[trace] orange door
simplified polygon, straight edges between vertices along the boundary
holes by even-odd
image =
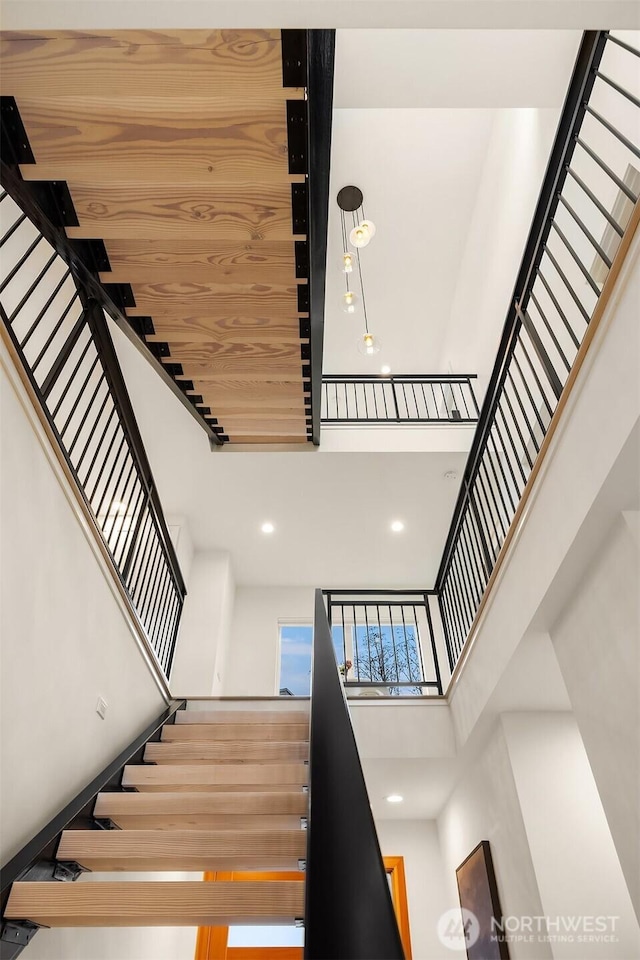
[[[195,960],[302,960],[303,952],[301,947],[228,947],[229,927],[199,927],[197,938]],[[403,857],[384,857],[385,869],[390,876],[392,896],[404,949],[406,960],[411,960],[411,948]],[[304,883],[304,874],[297,872],[258,873],[252,872],[207,872],[204,876],[205,881],[269,881],[298,880]]]

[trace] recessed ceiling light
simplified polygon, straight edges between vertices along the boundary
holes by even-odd
[[[381,374],[385,375],[389,375],[391,372],[391,367],[388,365],[383,365],[381,368]]]
[[[451,470],[444,473],[444,478],[447,480],[455,480],[458,478],[458,474],[456,470]]]
[[[404,530],[404,524],[401,520],[396,520],[391,523],[391,530],[394,532],[400,532]]]
[[[262,532],[266,534],[270,534],[274,532],[275,528],[273,523],[269,521],[265,521],[267,522],[262,523],[261,528]]]
[[[390,803],[398,803],[403,802],[403,796],[396,794],[392,794],[384,798]]]

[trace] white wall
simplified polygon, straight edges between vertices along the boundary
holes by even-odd
[[[640,931],[576,721],[570,713],[506,713],[501,720],[538,885],[544,915],[549,918],[548,929],[554,958],[570,960],[625,960],[640,955]],[[616,918],[608,922],[605,931],[595,931],[578,919],[591,917]],[[577,918],[579,925],[574,933],[554,925],[555,918]],[[583,939],[594,935],[592,943]]]
[[[162,710],[166,703],[146,664],[103,572],[12,386],[3,371],[1,386],[1,501],[0,508],[2,573],[0,585],[2,681],[0,704],[1,755],[2,861],[14,854]],[[105,721],[94,711],[99,695],[109,702]]]
[[[628,525],[621,514],[550,632],[572,705],[583,739],[625,875],[637,912],[640,917],[640,705],[638,695],[640,615],[638,587],[640,580],[640,558],[637,544]]]
[[[438,369],[455,371],[470,370],[478,373],[477,394],[480,401],[484,395],[507,313],[519,263],[523,252],[558,121],[559,109],[528,108],[495,110],[494,122],[472,217],[468,227],[467,243],[459,269],[455,294]],[[490,222],[492,231],[490,249],[486,248],[486,229]]]
[[[542,904],[503,729],[498,721],[486,746],[469,766],[452,794],[438,819],[438,826],[448,898],[452,907],[459,903],[455,875],[456,869],[482,839],[490,842],[502,913],[506,916],[538,916],[542,914]],[[514,942],[509,945],[512,960],[543,960],[553,956],[549,945]]]
[[[170,680],[172,692],[179,696],[208,696],[219,693],[222,688],[224,670],[233,613],[235,586],[230,555],[222,551],[194,552],[187,584],[187,592]]]
[[[225,696],[272,696],[277,694],[280,665],[279,622],[300,623],[312,623],[314,611],[314,587],[295,587],[291,588],[238,586],[236,590],[234,614],[223,692]]]
[[[383,856],[402,856],[404,861],[412,951],[415,960],[443,960],[448,951],[437,937],[437,926],[440,916],[454,904],[448,899],[445,887],[443,866],[436,823],[432,820],[391,820],[377,819],[376,827]]]

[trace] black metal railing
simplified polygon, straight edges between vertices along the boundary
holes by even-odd
[[[325,590],[324,592],[335,651],[347,693],[367,693],[394,696],[408,696],[443,693],[443,689],[438,648],[440,641],[436,634],[430,603],[437,602],[433,592],[409,590]]]
[[[305,960],[326,960],[337,956],[346,960],[403,960],[404,955],[350,717],[335,658],[331,633],[321,591],[317,589],[315,600],[310,739],[310,798],[305,905]]]
[[[436,582],[451,669],[458,660],[571,369],[591,319],[640,190],[638,52],[606,32],[585,32],[568,92],[502,336],[498,356],[487,391]]]
[[[71,472],[165,676],[169,675],[186,589],[167,527],[137,424],[112,343],[103,310],[76,279],[73,271],[7,193],[0,196],[0,310],[6,330]]]
[[[322,423],[326,425],[338,424],[343,425],[430,424],[456,423],[473,424],[477,422],[479,412],[472,384],[475,375],[324,375],[322,379]]]
[[[164,711],[150,724],[112,761],[62,809],[16,854],[0,869],[0,914],[3,918],[12,883],[21,880],[52,881],[77,879],[80,871],[76,871],[77,864],[66,864],[55,859],[62,832],[66,829],[112,829],[114,825],[100,819],[95,810],[98,794],[122,790],[122,777],[125,765],[142,763],[146,744],[159,740],[164,726],[175,722],[175,713],[186,706],[186,700],[172,700]],[[4,960],[15,960],[37,932],[39,925],[26,921],[3,920],[0,935],[0,957]]]

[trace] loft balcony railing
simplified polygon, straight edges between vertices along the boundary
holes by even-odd
[[[34,401],[38,405],[107,552],[155,658],[165,677],[169,676],[186,589],[168,530],[154,481],[101,306],[89,294],[72,269],[6,191],[0,194],[0,312],[10,347],[28,382]]]
[[[464,474],[436,583],[446,638],[450,670],[455,667],[470,632],[523,495],[528,491],[536,462],[591,323],[601,310],[601,297],[618,255],[624,256],[624,238],[640,193],[640,52],[622,40],[605,32],[586,32],[581,45],[509,309],[497,357]]]
[[[437,424],[476,424],[479,412],[473,388],[474,375],[323,375],[321,416],[323,425],[371,425],[412,424],[432,425]]]
[[[443,695],[439,648],[442,639],[436,633],[430,604],[438,601],[433,591],[405,590],[324,590],[327,614],[343,684],[348,696],[406,696]]]

